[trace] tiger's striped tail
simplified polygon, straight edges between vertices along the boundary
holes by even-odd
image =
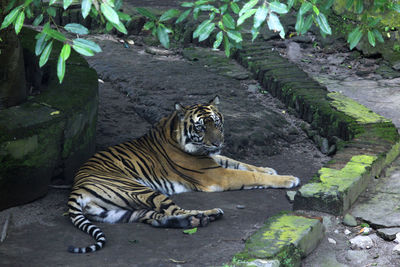
[[[70,206],[69,214],[72,222],[77,228],[86,233],[92,236],[96,241],[96,243],[92,245],[83,248],[71,246],[68,247],[68,251],[72,253],[84,253],[93,252],[99,250],[105,246],[106,240],[104,233],[102,232],[100,228],[92,223],[83,215],[81,207],[75,203],[74,207]]]

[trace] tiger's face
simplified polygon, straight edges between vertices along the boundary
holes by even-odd
[[[219,97],[217,96],[207,104],[201,104],[183,107],[181,104],[175,104],[175,109],[177,110],[180,121],[180,138],[177,139],[182,149],[189,154],[198,155],[204,155],[217,154],[221,151],[224,141],[223,118],[222,114],[218,110],[216,106],[219,102]]]

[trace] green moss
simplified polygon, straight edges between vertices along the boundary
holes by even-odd
[[[387,122],[391,122],[390,120],[383,117],[373,112],[369,109],[355,101],[337,92],[332,92],[327,95],[334,101],[331,101],[331,106],[355,119],[358,123],[365,124],[376,123]]]
[[[235,255],[236,260],[242,260],[249,261],[256,258],[261,259],[270,259],[275,258],[279,260],[283,266],[298,266],[301,255],[305,255],[312,250],[311,246],[317,243],[319,239],[318,235],[322,233],[322,226],[318,227],[317,225],[321,224],[318,220],[306,218],[301,216],[296,216],[283,212],[270,218],[263,227],[258,230],[254,235],[247,240],[244,251]]]

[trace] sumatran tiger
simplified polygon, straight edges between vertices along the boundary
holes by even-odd
[[[99,250],[105,245],[106,239],[101,229],[90,222],[94,221],[112,223],[143,222],[156,227],[191,228],[205,225],[223,216],[223,211],[218,208],[207,210],[185,210],[176,205],[168,196],[174,194],[191,191],[211,192],[258,188],[290,188],[299,185],[299,179],[295,177],[277,175],[276,171],[270,168],[257,167],[234,160],[218,154],[222,148],[224,139],[223,117],[216,107],[219,102],[218,96],[208,103],[186,106],[175,104],[175,111],[170,115],[162,119],[145,135],[137,139],[114,146],[96,154],[83,165],[76,175],[68,203],[70,219],[76,227],[94,237],[96,244],[83,248],[69,247],[69,251],[75,253],[85,253]]]

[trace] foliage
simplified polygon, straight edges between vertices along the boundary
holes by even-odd
[[[286,33],[279,17],[294,9],[297,14],[295,29],[298,35],[305,34],[315,24],[323,36],[332,34],[332,30],[328,20],[329,14],[335,0],[289,0],[285,1],[271,0],[198,0],[181,4],[184,10],[171,9],[164,12],[161,16],[157,16],[149,10],[144,8],[135,9],[148,20],[143,28],[149,31],[158,38],[164,47],[169,48],[173,22],[181,23],[191,17],[199,24],[193,33],[193,38],[197,38],[200,42],[212,37],[214,50],[222,46],[227,56],[230,56],[232,49],[241,47],[243,39],[242,32],[245,22],[252,19],[251,28],[252,41],[256,39],[263,27],[278,33],[281,38],[285,38]],[[15,32],[19,33],[26,17],[32,19],[34,8],[42,11],[34,20],[33,25],[44,24],[42,31],[36,36],[36,55],[41,57],[39,63],[42,67],[47,61],[51,52],[53,39],[63,42],[64,46],[60,52],[57,67],[58,76],[61,84],[65,73],[65,63],[69,56],[71,47],[77,52],[86,56],[91,56],[102,50],[96,43],[79,37],[89,33],[88,29],[79,23],[70,23],[64,26],[57,25],[55,21],[56,11],[55,6],[61,4],[65,11],[71,6],[74,0],[50,0],[45,3],[41,0],[11,0],[2,12],[7,14],[1,25],[0,30],[13,25]],[[395,0],[346,0],[346,9],[360,18],[359,22],[346,20],[352,30],[348,32],[347,40],[351,50],[359,43],[363,36],[367,38],[370,45],[375,46],[377,41],[384,42],[380,24],[382,16],[370,16],[367,9],[380,14],[389,11],[400,12],[400,4]],[[80,6],[82,18],[89,16],[100,21],[108,31],[114,28],[120,32],[127,33],[124,23],[131,20],[130,16],[121,12],[122,0],[80,0]],[[75,39],[66,36],[65,31],[76,35]]]

